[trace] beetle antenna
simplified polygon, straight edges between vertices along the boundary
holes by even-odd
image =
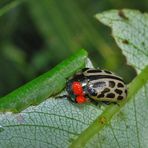
[[[68,95],[64,95],[60,96],[56,96],[55,99],[57,99],[68,98]]]

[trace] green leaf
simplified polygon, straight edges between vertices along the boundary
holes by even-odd
[[[147,13],[143,13],[143,15],[140,11],[136,10],[124,9],[122,10],[112,10],[101,13],[96,15],[96,18],[104,24],[112,28],[112,34],[117,44],[122,50],[123,54],[127,57],[127,62],[135,67],[138,72],[140,72],[148,63],[148,15]]]
[[[2,3],[1,1],[0,5],[3,5],[5,6],[2,7],[0,9],[0,16],[4,15],[6,13],[10,10],[14,8],[22,2],[24,1],[22,0],[12,0],[14,1],[7,2],[5,5],[3,4]]]
[[[99,108],[96,106],[89,104],[81,105],[77,105],[73,104],[66,99],[68,98],[62,99],[58,99],[50,98],[39,105],[35,107],[31,106],[25,110],[20,113],[16,114],[8,113],[3,114],[2,112],[0,115],[0,139],[1,147],[19,147],[21,144],[21,147],[25,147],[28,145],[31,147],[67,147],[73,143],[73,147],[83,147],[84,143],[87,144],[89,141],[84,138],[86,137],[91,138],[90,131],[97,133],[101,130],[102,126],[107,126],[103,129],[111,130],[107,123],[116,111],[117,113],[122,106],[119,107],[115,105],[110,106],[104,110],[104,108]],[[89,147],[95,146],[99,148],[101,143],[105,148],[111,140],[108,141],[108,137],[115,139],[111,134],[113,133],[103,132],[105,131],[99,133],[105,135],[99,135],[99,139],[95,137],[91,139],[92,143]],[[131,87],[129,98],[134,94],[142,86],[141,79],[146,78],[148,70],[147,67],[136,79],[131,85],[130,89]],[[122,112],[115,119],[122,123],[125,116]],[[126,115],[129,114],[128,110],[132,113],[133,110],[130,110],[131,108],[126,110]],[[88,127],[89,132],[84,133],[83,135],[83,131]],[[73,141],[77,137],[82,140],[78,141]],[[142,104],[142,108],[146,102],[146,98]],[[129,118],[130,122],[134,123],[133,122],[133,118]],[[121,130],[121,137],[122,135],[123,128],[121,124],[122,129]],[[136,83],[139,87],[134,87]],[[115,145],[114,141],[111,145]],[[130,123],[127,118],[127,123]],[[104,120],[99,120],[100,119],[106,119]],[[97,117],[100,115],[99,119]],[[91,126],[95,124],[95,126]],[[131,125],[127,125],[127,127]],[[134,126],[133,124],[131,128]],[[129,130],[130,133],[130,127]]]
[[[114,49],[112,49],[110,45],[107,44],[107,43],[97,29],[98,28],[96,24],[95,24],[90,12],[88,11],[85,12],[86,9],[81,7],[81,4],[83,7],[83,4],[79,1],[72,1],[74,0],[60,2],[57,0],[45,0],[39,1],[36,4],[36,0],[29,0],[25,2],[27,2],[30,13],[33,20],[37,27],[40,32],[40,33],[45,40],[47,44],[46,44],[49,50],[50,47],[50,53],[52,50],[53,57],[57,57],[57,60],[61,58],[61,54],[65,57],[73,51],[82,47],[88,48],[87,49],[95,51],[99,55],[94,56],[93,59],[105,59],[105,63],[109,68],[110,64],[112,68],[118,66],[117,61],[121,58],[115,55],[117,54],[118,56],[118,52],[114,53]],[[91,4],[91,0],[86,2],[87,5]],[[59,50],[59,54],[57,54],[55,49]],[[100,60],[99,64],[102,64],[103,60]],[[112,59],[110,57],[111,55],[114,56]],[[49,60],[49,58],[46,59]],[[50,59],[52,58],[51,56]]]
[[[148,118],[147,116],[148,112],[147,109],[148,101],[147,103],[148,92],[146,91],[148,88],[148,77],[147,79],[148,71],[148,65],[133,81],[129,86],[129,90],[127,99],[123,100],[119,105],[120,106],[116,105],[113,104],[105,108],[105,109],[102,113],[87,129],[83,131],[79,137],[72,143],[71,147],[84,147],[87,143],[87,147],[91,147],[92,145],[95,147],[108,147],[112,148],[117,147],[132,147],[130,144],[134,141],[139,140],[139,147],[141,147],[142,143],[145,145],[147,144],[147,140],[143,143],[143,139],[139,139],[139,137],[143,137],[146,133],[142,131],[148,131],[147,129],[147,125],[144,124],[148,122]],[[129,137],[131,137],[134,139],[129,139]],[[135,136],[133,132],[137,134]],[[132,145],[137,145],[137,143],[136,143]],[[123,138],[123,134],[124,132],[124,136]],[[99,134],[96,136],[94,135]],[[130,131],[133,130],[132,132]]]
[[[72,75],[77,71],[83,67],[84,67],[87,55],[87,53],[85,50],[81,50],[68,59],[64,61],[48,72],[42,75],[28,83],[12,92],[9,94],[1,98],[0,99],[0,111],[10,111],[17,112],[22,110],[26,108],[31,105],[35,105],[38,104],[49,97],[54,95],[61,91],[65,86],[66,80],[66,79]]]
[[[128,98],[121,103],[119,107],[114,105],[107,107],[99,117],[85,130],[81,134],[71,145],[71,147],[84,147],[85,144],[87,148],[88,147],[92,147],[92,145],[95,147],[112,147],[110,148],[119,147],[145,147],[148,141],[140,137],[148,137],[145,133],[147,132],[147,125],[144,125],[148,122],[147,113],[148,115],[147,109],[148,101],[147,103],[148,94],[147,90],[148,86],[148,47],[147,36],[148,28],[146,27],[148,23],[148,14],[143,14],[136,10],[124,9],[126,10],[112,10],[101,13],[96,15],[97,19],[112,28],[112,34],[119,47],[121,48],[123,53],[126,55],[128,63],[134,66],[139,73],[140,73],[133,81],[129,86]],[[141,69],[146,68],[143,70]]]
[[[113,104],[99,107],[91,104],[77,105],[70,102],[66,98],[62,99],[56,99],[52,98],[48,99],[37,106],[30,106],[25,110],[17,114],[7,113],[0,113],[0,139],[1,147],[22,147],[60,147],[58,148],[65,147],[101,147],[105,148],[107,147],[111,148],[120,147],[147,147],[147,143],[148,137],[147,135],[148,131],[147,125],[148,121],[148,112],[147,108],[148,104],[147,97],[148,99],[148,79],[147,77],[148,73],[148,69],[147,62],[146,60],[142,62],[144,66],[139,70],[139,74],[132,82],[129,86],[128,98],[119,103],[119,106]],[[139,57],[130,55],[132,56],[128,58],[128,62],[136,65],[135,60],[139,62]],[[135,49],[131,49],[129,44],[129,49],[137,51]],[[111,15],[112,11],[107,14]],[[130,13],[125,16],[129,17]],[[128,20],[124,19],[123,18],[123,22]],[[112,17],[113,20],[117,18]],[[92,66],[89,63],[88,66]],[[133,17],[136,19],[137,16]],[[62,72],[66,71],[64,69]],[[133,36],[129,34],[129,36]]]
[[[125,55],[126,55],[128,63],[132,64],[140,74],[137,76],[129,86],[129,93],[127,98],[121,103],[119,107],[113,105],[106,108],[102,114],[84,131],[81,134],[72,144],[71,147],[84,147],[85,144],[87,148],[88,147],[104,147],[108,147],[112,148],[117,147],[143,147],[143,148],[147,147],[148,134],[148,118],[147,114],[148,114],[147,108],[148,104],[147,98],[148,98],[148,65],[148,47],[147,36],[148,28],[147,30],[148,18],[148,14],[143,14],[136,10],[124,9],[126,10],[113,10],[98,14],[96,16],[100,21],[112,28],[113,36],[118,45],[122,50]]]

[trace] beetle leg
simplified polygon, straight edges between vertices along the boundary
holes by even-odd
[[[103,101],[101,102],[107,105],[111,104],[112,102],[107,101]]]
[[[57,99],[68,98],[70,96],[66,95],[61,95],[63,96],[56,96],[55,99]]]
[[[113,102],[113,104],[118,105],[120,108],[120,104],[116,103],[118,102]]]
[[[106,101],[102,101],[103,103],[107,105],[114,104],[120,106],[117,102],[112,102]]]
[[[97,106],[99,103],[99,102],[93,99],[89,98],[90,102],[95,105]]]

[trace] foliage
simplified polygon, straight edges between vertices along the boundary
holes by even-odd
[[[147,147],[147,128],[148,119],[147,116],[148,78],[147,44],[147,30],[148,14],[143,14],[136,10],[124,9],[122,10],[112,10],[97,14],[96,17],[102,22],[112,28],[112,34],[117,44],[121,49],[123,53],[127,58],[127,62],[133,65],[138,73],[137,77],[128,85],[129,89],[128,97],[118,105],[110,104],[112,105],[98,107],[91,104],[79,105],[73,104],[66,99],[68,98],[60,99],[50,98],[44,101],[47,97],[59,92],[64,86],[66,78],[72,75],[75,71],[84,66],[84,61],[86,58],[86,52],[82,51],[71,59],[64,62],[52,70],[43,75],[1,99],[0,107],[4,111],[8,110],[19,111],[35,102],[28,102],[27,98],[32,99],[32,98],[36,99],[41,95],[41,100],[35,101],[38,103],[43,102],[36,106],[31,106],[19,113],[15,114],[9,112],[0,114],[0,139],[1,147],[17,147],[21,145],[23,147],[29,146],[30,147],[83,147],[122,147]],[[29,51],[31,56],[30,62],[35,68],[28,67],[28,62],[26,59],[26,53],[15,45],[21,44],[18,41],[18,37],[16,36],[17,40],[11,40],[9,35],[13,36],[14,26],[9,28],[8,32],[5,28],[2,33],[5,38],[1,44],[3,56],[5,60],[9,60],[16,64],[12,65],[27,78],[31,78],[37,72],[41,72],[41,67],[46,68],[48,64],[48,59],[55,59],[59,60],[62,54],[66,56],[70,54],[65,50],[66,48],[73,49],[81,47],[83,44],[87,47],[86,41],[90,42],[94,50],[99,49],[100,56],[104,57],[107,61],[106,63],[114,65],[120,59],[121,55],[114,61],[110,60],[111,55],[116,57],[113,53],[111,48],[102,40],[93,26],[86,21],[86,16],[84,16],[74,1],[72,6],[73,9],[68,9],[70,5],[64,5],[67,3],[57,3],[57,1],[53,1],[43,0],[43,2],[36,3],[32,0],[26,2],[27,8],[30,12],[33,19],[37,28],[31,27],[34,28],[37,35],[40,40],[38,49],[34,53]],[[75,26],[72,22],[71,28],[68,27],[66,21],[61,19],[63,15],[68,15],[68,13],[62,14],[58,11],[63,9],[69,11],[78,25],[82,25],[78,30],[84,29],[79,43],[68,39],[76,36],[68,33]],[[13,102],[17,99],[29,103],[22,108]],[[81,14],[82,22],[77,23],[80,19],[71,14],[75,14],[70,10],[74,10]],[[51,82],[55,82],[57,89],[52,88],[53,83],[48,83],[48,73],[51,77]],[[17,15],[11,14],[11,17],[15,18],[19,18]],[[87,33],[87,32],[94,34],[93,39]],[[47,55],[51,49],[53,55]],[[56,17],[55,17],[47,10],[51,10]],[[57,32],[57,37],[54,33],[52,29]],[[27,50],[27,46],[19,46],[22,47]],[[50,89],[44,90],[44,86]],[[51,21],[48,20],[48,14],[50,17]],[[101,41],[98,45],[97,39]],[[87,66],[92,66],[89,62]],[[61,77],[57,80],[57,75]],[[9,7],[9,1],[6,5]],[[18,28],[14,28],[19,32]],[[70,69],[66,66],[70,65]],[[26,67],[25,71],[22,67]],[[1,28],[4,25],[0,24]],[[83,23],[88,25],[86,27]],[[101,50],[98,48],[102,46]],[[10,70],[10,73],[14,70]],[[26,75],[26,71],[29,73]],[[50,26],[49,31],[48,26]]]
[[[93,16],[96,12],[101,12],[106,9],[127,7],[140,9],[143,11],[148,9],[145,1],[136,3],[126,0],[124,2],[111,0],[109,2],[101,0],[97,1],[85,0],[86,1],[72,0],[65,0],[64,2],[56,0],[44,0],[37,2],[34,0],[0,0],[0,12],[1,16],[0,27],[1,32],[0,41],[0,64],[1,68],[0,75],[0,96],[4,95],[36,77],[37,76],[47,71],[64,59],[68,57],[76,51],[81,48],[87,49],[89,56],[96,68],[97,67],[108,69],[113,71],[124,77],[124,78],[128,84],[136,74],[132,68],[126,65],[125,59],[118,47],[114,43],[111,36],[105,34],[109,33],[107,26],[105,27],[97,22]]]
[[[66,80],[77,71],[84,67],[85,65],[87,54],[88,53],[83,50],[80,50],[79,52],[68,59],[64,61],[48,72],[42,75],[28,83],[5,96],[0,99],[0,111],[3,112],[9,111],[16,112],[21,111],[21,110],[26,108],[31,105],[35,105],[38,104],[49,97],[54,95],[58,93],[64,88],[66,84]]]

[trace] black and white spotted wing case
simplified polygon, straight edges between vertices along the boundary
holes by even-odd
[[[105,70],[95,69],[86,68],[84,69],[83,70],[83,75],[88,79],[87,88],[88,93],[89,97],[95,100],[101,101],[118,102],[116,101],[121,100],[125,98],[126,98],[127,94],[127,87],[124,82],[122,78],[109,71]]]
[[[68,99],[73,102],[78,103],[83,103],[91,101],[95,103],[99,102],[107,102],[105,103],[115,102],[115,103],[122,99],[126,98],[127,94],[127,88],[122,78],[109,71],[105,70],[96,69],[90,68],[84,68],[79,72],[75,74],[72,78],[68,80],[66,87],[66,89],[68,93]]]

